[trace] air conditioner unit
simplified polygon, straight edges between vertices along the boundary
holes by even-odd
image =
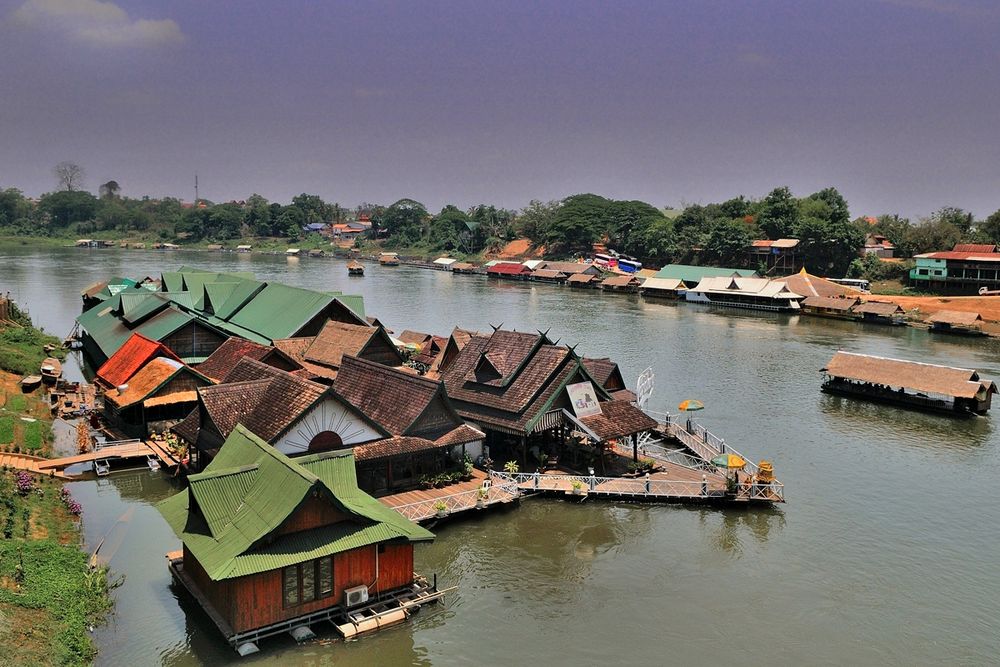
[[[368,587],[363,585],[345,589],[344,594],[344,602],[346,607],[353,607],[364,603],[368,601]]]

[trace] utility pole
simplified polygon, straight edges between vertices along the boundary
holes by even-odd
[[[199,200],[199,191],[198,176],[199,175],[195,174],[195,198],[194,203],[196,208],[197,207]]]

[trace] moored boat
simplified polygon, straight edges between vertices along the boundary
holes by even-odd
[[[42,378],[40,375],[30,375],[23,378],[20,382],[22,391],[27,392],[33,391],[35,389],[41,384]]]
[[[351,260],[347,265],[349,275],[356,276],[363,276],[364,272],[364,265],[356,260]]]
[[[398,266],[400,262],[399,263],[399,258],[397,253],[393,252],[382,252],[379,256],[379,261],[381,265],[386,266]]]
[[[48,384],[54,384],[62,374],[62,368],[59,360],[48,356],[43,362],[40,368],[42,381]]]

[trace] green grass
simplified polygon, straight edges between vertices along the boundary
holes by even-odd
[[[21,394],[10,394],[7,398],[4,406],[7,410],[15,412],[22,412],[26,410],[28,406],[26,397]]]
[[[4,445],[13,443],[14,439],[14,417],[9,415],[0,417],[0,444]]]
[[[90,665],[97,651],[87,627],[102,622],[112,607],[106,569],[88,569],[87,555],[78,548],[79,526],[68,514],[59,498],[61,484],[52,479],[36,478],[36,487],[43,491],[21,496],[13,490],[13,474],[3,472],[0,481],[0,525],[4,525],[5,539],[0,540],[0,579],[7,583],[0,587],[0,610],[20,612],[23,619],[30,619],[32,627],[16,627],[17,632],[0,632],[0,664]],[[25,662],[16,657],[30,655]],[[40,655],[45,657],[40,663],[36,658]],[[14,662],[4,663],[10,657]]]
[[[8,327],[0,331],[0,369],[22,375],[37,374],[42,362],[48,355],[42,348],[47,344],[59,345],[59,339],[32,327]],[[64,353],[61,349],[57,349],[52,356],[63,357]]]
[[[23,439],[24,437],[23,448],[27,451],[36,451],[41,449],[42,445],[42,423],[38,421],[24,423],[23,432]]]

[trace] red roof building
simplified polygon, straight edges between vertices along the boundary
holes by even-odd
[[[129,338],[97,371],[96,378],[98,383],[107,389],[117,387],[124,384],[153,358],[161,357],[181,361],[168,347],[139,333],[133,333]]]
[[[531,269],[524,265],[519,263],[500,263],[487,268],[487,275],[493,277],[516,279],[526,278],[532,274]]]

